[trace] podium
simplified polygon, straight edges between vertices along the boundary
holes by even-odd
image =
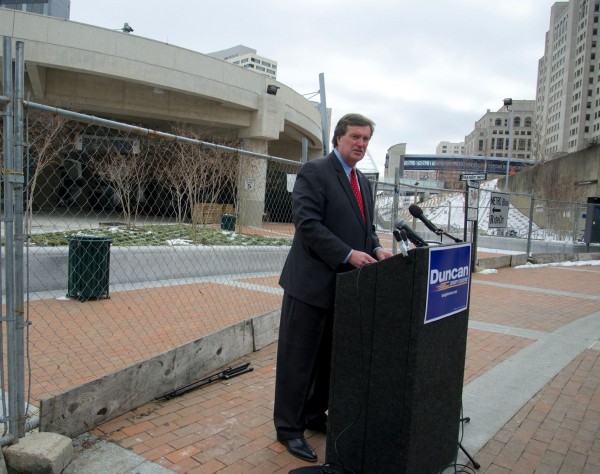
[[[406,257],[399,255],[337,276],[330,394],[326,454],[326,462],[344,467],[346,472],[371,474],[416,473],[423,474],[439,472],[453,462],[457,455],[468,322],[468,300],[470,293],[471,244],[413,248]]]

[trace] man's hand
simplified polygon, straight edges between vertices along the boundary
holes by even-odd
[[[393,255],[392,253],[382,248],[375,250],[375,254],[378,261],[379,261],[392,257]]]
[[[353,250],[348,260],[349,264],[356,268],[359,268],[367,264],[374,263],[378,261],[366,253],[361,251]]]

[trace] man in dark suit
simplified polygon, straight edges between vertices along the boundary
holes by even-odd
[[[306,461],[317,462],[317,455],[304,438],[305,429],[326,432],[336,274],[387,258],[393,255],[381,247],[373,225],[374,205],[371,187],[365,176],[354,167],[363,158],[374,130],[374,123],[363,115],[349,114],[339,119],[332,141],[335,150],[328,155],[304,164],[298,172],[292,195],[295,236],[279,281],[284,290],[277,356],[274,421],[278,439],[290,453]]]

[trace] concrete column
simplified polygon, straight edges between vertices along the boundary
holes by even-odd
[[[267,159],[257,158],[242,155],[240,168],[239,201],[238,218],[241,226],[250,226],[259,227],[262,225],[265,201],[267,168]],[[243,138],[243,148],[249,151],[264,154],[268,154],[268,143],[266,140],[253,138]]]

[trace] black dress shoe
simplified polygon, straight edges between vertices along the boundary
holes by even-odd
[[[315,452],[311,446],[307,442],[304,438],[295,438],[297,439],[285,440],[279,440],[287,449],[288,452],[294,456],[308,462],[317,462],[317,456]]]

